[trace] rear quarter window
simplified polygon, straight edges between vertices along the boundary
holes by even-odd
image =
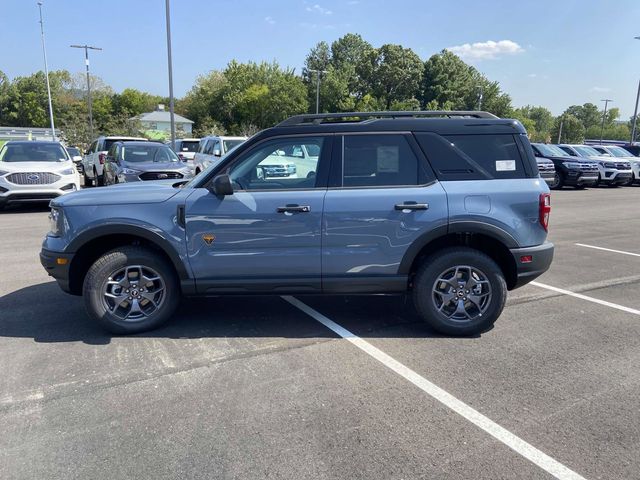
[[[431,133],[416,134],[419,143],[440,180],[445,181],[462,180],[498,179],[524,178],[528,176],[523,163],[521,148],[515,136],[511,134],[498,134],[452,135],[442,136]]]

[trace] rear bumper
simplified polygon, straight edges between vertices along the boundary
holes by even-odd
[[[516,281],[512,289],[518,288],[530,282],[547,271],[552,263],[554,252],[554,245],[549,242],[544,242],[546,243],[533,247],[519,248],[510,250],[513,256],[516,267]],[[523,257],[530,257],[531,261],[523,264]]]
[[[63,291],[70,293],[69,277],[70,267],[73,258],[73,254],[68,254],[51,251],[43,248],[40,253],[40,262],[49,275],[55,279]]]

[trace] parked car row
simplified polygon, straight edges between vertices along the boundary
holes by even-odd
[[[537,160],[541,176],[545,178],[551,189],[559,189],[565,186],[571,186],[579,189],[588,186],[607,185],[611,186],[632,185],[640,181],[640,158],[636,157],[629,151],[618,146],[563,144],[556,145],[537,143],[533,143],[532,147]],[[553,162],[555,169],[552,180],[549,176],[543,175],[543,168],[540,163],[544,160],[549,160]]]

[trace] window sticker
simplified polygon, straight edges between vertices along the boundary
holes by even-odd
[[[377,169],[378,173],[399,173],[399,146],[381,146],[377,148]]]
[[[514,160],[500,160],[495,162],[496,167],[496,171],[515,171],[516,169],[516,161]]]

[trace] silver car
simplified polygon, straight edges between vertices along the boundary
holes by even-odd
[[[216,136],[208,136],[201,139],[198,150],[195,154],[193,165],[194,171],[196,175],[207,168],[212,164],[217,162],[232,149],[245,141],[248,137]]]

